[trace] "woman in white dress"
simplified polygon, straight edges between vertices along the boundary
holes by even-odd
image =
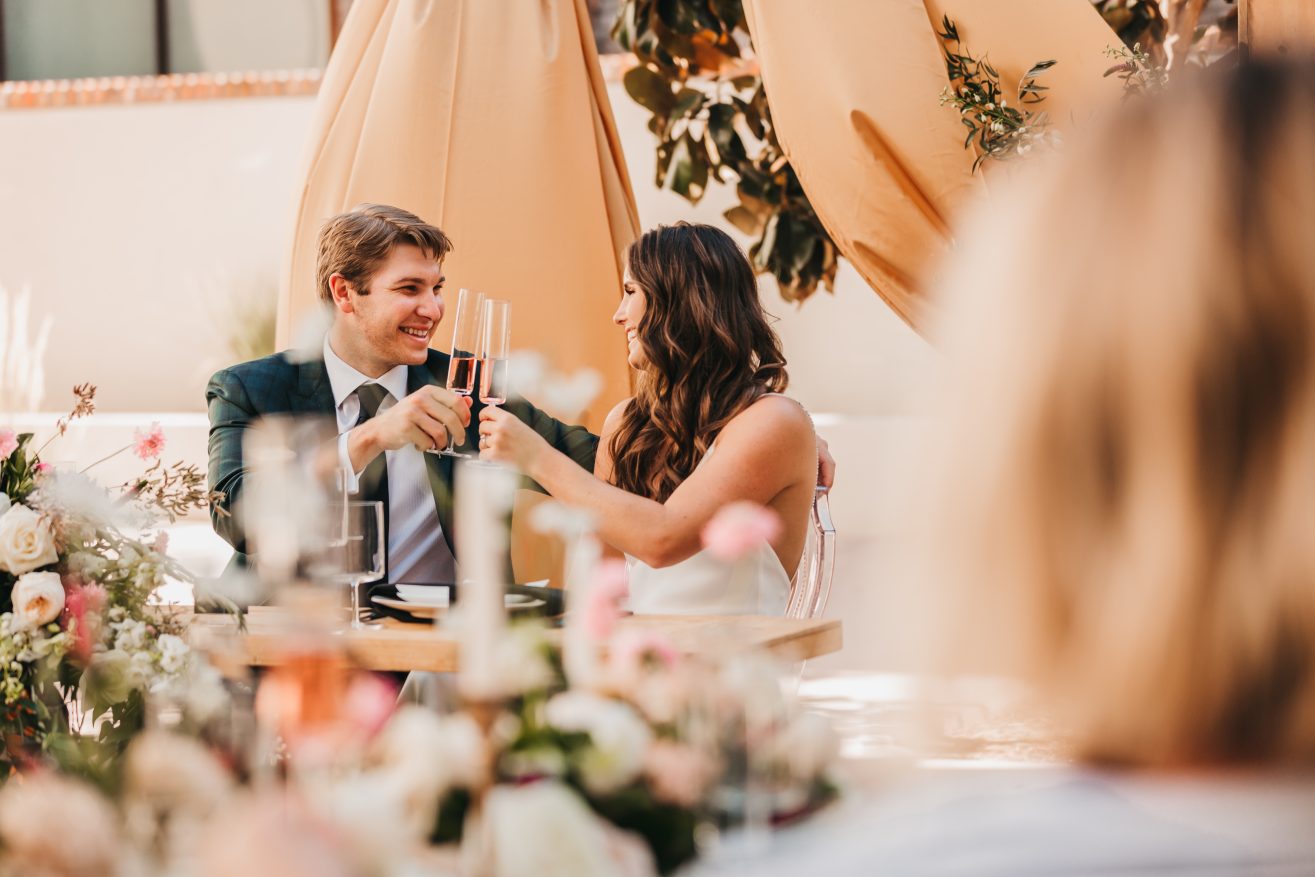
[[[552,448],[519,420],[494,407],[485,408],[480,423],[482,458],[512,463],[561,501],[595,512],[600,538],[628,556],[632,608],[635,612],[710,614],[781,614],[786,607],[791,579],[803,552],[817,474],[818,450],[810,417],[797,403],[781,395],[787,384],[784,356],[760,304],[753,271],[744,253],[727,234],[711,226],[681,223],[648,231],[630,248],[621,304],[612,318],[628,338],[628,362],[636,371],[636,395],[614,407],[604,423],[593,476]],[[741,499],[772,508],[783,524],[777,540],[740,562],[753,573],[730,575],[728,567],[701,549],[701,530],[724,505]]]

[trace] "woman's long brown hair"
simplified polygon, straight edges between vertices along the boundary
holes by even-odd
[[[743,251],[727,234],[711,226],[682,222],[648,231],[631,246],[628,257],[629,277],[646,295],[646,309],[636,330],[645,361],[636,384],[636,393],[610,443],[615,486],[662,502],[691,474],[726,423],[765,393],[784,390],[788,382],[780,343],[760,305],[754,273]]]

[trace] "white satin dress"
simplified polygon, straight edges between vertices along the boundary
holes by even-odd
[[[626,561],[629,578],[629,608],[637,614],[735,615],[739,614],[784,615],[788,603],[792,579],[770,545],[764,544],[735,563],[720,560],[705,549],[678,563],[664,568],[654,568],[626,554]],[[698,465],[709,459],[715,448],[714,442]]]

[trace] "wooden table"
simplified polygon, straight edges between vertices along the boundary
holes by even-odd
[[[785,661],[798,661],[838,651],[842,644],[841,622],[832,619],[800,620],[766,616],[645,616],[624,617],[618,624],[620,630],[637,629],[661,635],[674,647],[686,653],[721,652],[738,648],[763,648]],[[429,626],[384,619],[379,629],[343,633],[349,655],[361,666],[373,670],[401,671],[406,670],[453,671],[458,668],[458,642],[453,632]],[[235,619],[225,615],[196,615],[189,626],[193,646],[237,649],[239,659],[250,665],[263,666],[281,663],[295,641],[294,618],[278,607],[253,607],[247,614],[247,632],[234,637]],[[549,632],[560,637],[560,629]]]

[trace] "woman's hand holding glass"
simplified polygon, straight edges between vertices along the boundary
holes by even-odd
[[[522,472],[530,474],[540,455],[553,450],[545,439],[514,415],[499,407],[487,406],[480,412],[480,459],[511,464]]]

